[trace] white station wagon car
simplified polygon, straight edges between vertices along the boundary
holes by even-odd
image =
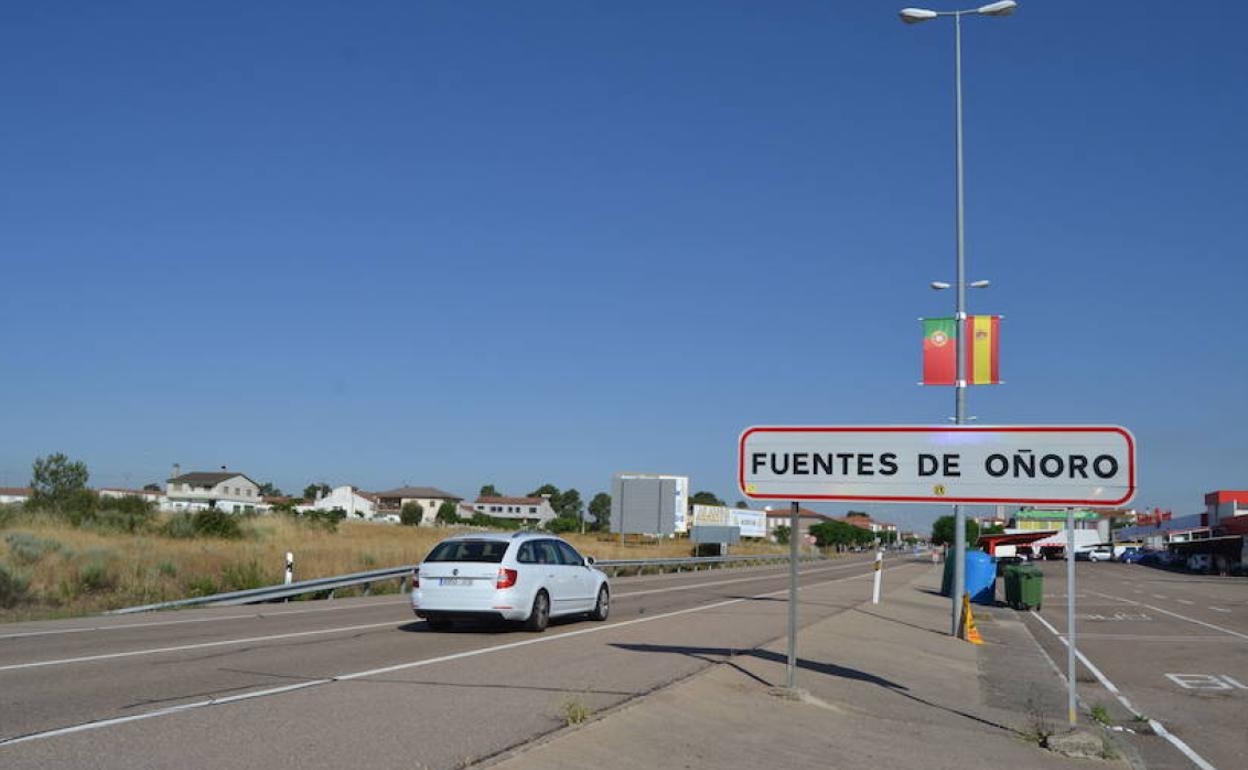
[[[551,617],[586,614],[600,622],[609,616],[610,590],[606,574],[593,567],[593,559],[582,557],[569,543],[555,536],[534,532],[468,534],[448,538],[434,547],[414,572],[410,599],[413,612],[436,630],[449,628],[456,619],[495,619],[524,622],[526,630],[542,632]]]

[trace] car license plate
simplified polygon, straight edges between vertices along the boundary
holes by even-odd
[[[466,586],[471,585],[472,582],[470,578],[463,578],[454,577],[450,578],[439,578],[439,586]]]

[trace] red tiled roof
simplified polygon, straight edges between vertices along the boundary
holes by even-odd
[[[806,508],[799,508],[799,518],[812,518],[824,521],[828,521],[834,518],[828,515]],[[767,518],[772,519],[788,519],[791,515],[791,509],[787,507],[770,510],[766,512]]]
[[[33,489],[24,487],[0,487],[0,495],[13,496],[31,496],[33,493]]]

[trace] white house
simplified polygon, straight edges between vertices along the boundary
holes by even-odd
[[[25,503],[31,496],[33,492],[32,488],[9,487],[0,487],[0,504],[14,504]]]
[[[436,514],[441,505],[448,502],[457,503],[463,498],[433,487],[417,487],[405,486],[395,489],[376,493],[377,501],[376,514],[399,514],[403,506],[413,502],[419,504],[423,510],[421,525],[431,525],[436,522]]]
[[[167,502],[163,493],[159,491],[145,490],[137,490],[121,488],[101,488],[97,491],[100,498],[114,498],[137,497],[146,501],[158,507],[164,508]]]
[[[336,509],[340,509],[346,513],[348,519],[373,519],[377,512],[377,504],[378,498],[376,494],[364,491],[351,485],[343,485],[334,488],[327,494],[308,504],[296,506],[298,511],[317,510],[328,511]]]
[[[472,505],[473,511],[496,518],[520,520],[541,525],[557,516],[550,503],[548,494],[541,497],[478,497]]]
[[[243,474],[231,471],[178,473],[175,465],[175,474],[166,483],[166,510],[177,511],[201,511],[212,507],[231,513],[253,513],[262,503],[259,485]]]

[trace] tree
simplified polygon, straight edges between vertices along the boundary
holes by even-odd
[[[455,524],[461,522],[461,518],[458,513],[457,505],[453,502],[449,501],[444,501],[439,507],[436,513],[435,518],[439,524]]]
[[[992,524],[984,527],[980,533],[982,535],[987,535],[1004,534],[1005,526],[998,524]]]
[[[708,491],[697,491],[690,499],[690,503],[693,504],[724,507],[726,503]]]
[[[571,519],[580,520],[582,514],[583,504],[579,491],[574,488],[570,488],[559,495],[556,511],[559,516]]]
[[[773,529],[773,534],[778,544],[784,545],[789,543],[790,527],[787,525],[778,525]]]
[[[332,490],[328,484],[322,482],[309,484],[303,491],[302,499],[309,500],[315,500],[318,490],[323,496],[329,494]]]
[[[955,538],[955,517],[951,515],[939,517],[933,524],[931,542],[935,545],[953,545]],[[977,522],[968,517],[965,521],[966,542],[971,545],[978,539],[979,529]]]
[[[161,492],[162,490],[159,484],[155,483],[149,483],[144,485],[142,489],[145,491],[154,492]]]
[[[493,484],[486,484],[480,488],[479,497],[498,497],[502,496],[501,494]]]
[[[82,461],[71,461],[64,453],[57,453],[44,457],[35,458],[32,468],[32,477],[29,484],[32,489],[31,504],[37,508],[61,509],[76,499],[82,499],[89,476],[87,466]]]
[[[263,497],[277,497],[284,496],[283,492],[271,482],[265,482],[259,486],[259,495]]]
[[[748,509],[748,503],[743,500],[737,500],[734,507],[737,509]]]
[[[409,502],[402,505],[400,513],[400,524],[410,526],[417,526],[422,523],[424,514],[424,508],[419,502]]]
[[[605,531],[609,530],[610,525],[611,505],[611,495],[601,492],[595,495],[589,504],[588,509],[594,523],[593,525],[596,530]]]

